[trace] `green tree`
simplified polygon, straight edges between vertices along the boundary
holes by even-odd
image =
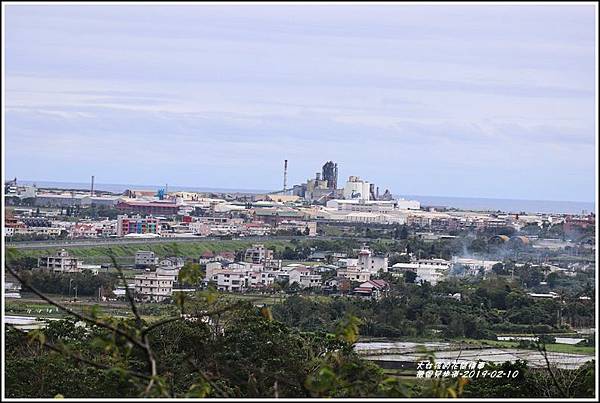
[[[404,277],[405,283],[410,284],[414,284],[417,277],[417,273],[411,270],[406,270],[404,273]]]

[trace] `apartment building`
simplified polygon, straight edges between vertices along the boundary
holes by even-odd
[[[353,282],[365,282],[371,279],[371,274],[368,270],[363,270],[359,267],[355,266],[346,266],[344,267],[340,267],[337,272],[338,277],[342,277],[347,279]]]
[[[317,274],[313,274],[311,270],[305,267],[298,267],[293,269],[288,272],[290,285],[296,283],[302,288],[307,288],[312,287],[321,288],[321,275]]]
[[[161,302],[171,297],[173,292],[173,288],[176,278],[174,275],[168,275],[156,272],[146,272],[146,273],[135,276],[135,291],[136,299],[143,301]]]
[[[75,257],[70,256],[68,252],[63,248],[58,254],[50,256],[45,256],[38,258],[38,268],[51,270],[57,272],[80,272],[83,261]]]
[[[143,218],[139,215],[130,217],[126,215],[119,215],[117,219],[117,236],[121,237],[130,234],[160,234],[160,226],[157,218],[151,217]]]
[[[245,253],[244,260],[250,262],[258,264],[260,263],[264,263],[273,259],[273,251],[265,248],[263,244],[255,244],[252,248],[248,248]]]
[[[237,270],[223,270],[216,274],[217,289],[220,291],[235,292],[241,292],[245,290],[249,287],[249,283],[248,272]]]

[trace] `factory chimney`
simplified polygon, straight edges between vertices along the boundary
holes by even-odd
[[[90,196],[94,196],[94,177],[92,174],[91,179],[91,185]]]
[[[284,160],[284,173],[283,190],[284,192],[287,191],[287,177],[288,159]]]

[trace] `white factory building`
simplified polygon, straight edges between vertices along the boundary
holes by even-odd
[[[357,199],[370,200],[370,186],[369,182],[362,180],[356,176],[350,176],[344,187],[343,192],[344,199]]]
[[[393,212],[399,210],[420,210],[420,202],[413,200],[407,200],[403,199],[386,201],[382,200],[370,200],[352,199],[348,200],[338,199],[327,201],[326,207],[339,211],[348,212],[364,212],[387,213]]]

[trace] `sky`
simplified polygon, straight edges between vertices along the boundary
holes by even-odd
[[[153,184],[239,189],[282,189],[284,158],[289,161],[288,186],[313,177],[329,159],[338,163],[341,184],[352,174],[398,194],[549,200],[593,201],[595,197],[596,97],[596,8],[592,5],[370,5],[366,4],[260,5],[28,5],[8,4],[5,10],[5,177],[44,181],[87,182],[92,174],[98,183]]]

